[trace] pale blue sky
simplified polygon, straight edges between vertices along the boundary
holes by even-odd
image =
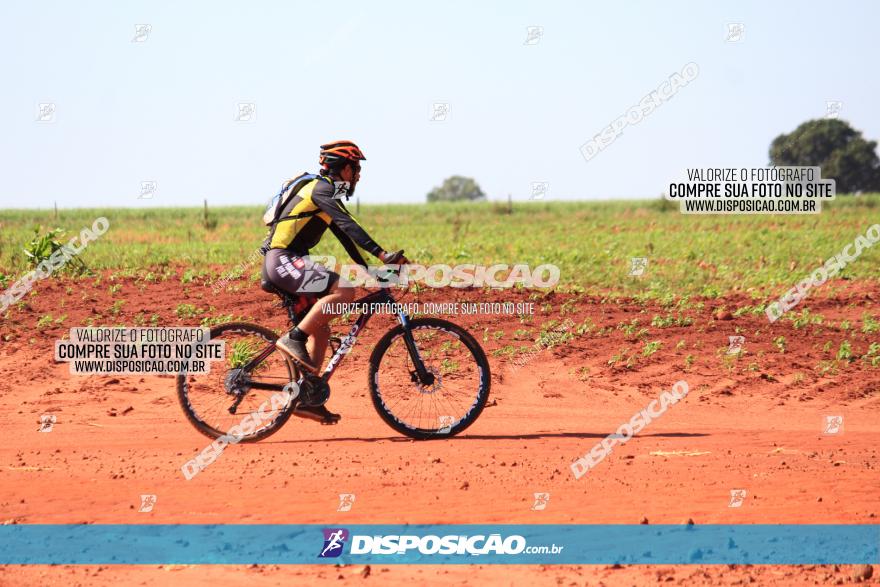
[[[0,9],[3,90],[0,94],[0,157],[3,173],[0,207],[61,207],[198,205],[206,196],[211,204],[257,204],[269,199],[282,179],[316,168],[317,146],[324,141],[347,137],[358,142],[368,157],[357,192],[363,202],[423,202],[426,192],[453,173],[474,176],[491,198],[528,198],[531,182],[547,181],[552,199],[656,196],[670,177],[695,165],[765,165],[770,140],[807,119],[825,116],[826,100],[843,101],[841,116],[872,139],[880,138],[877,108],[880,85],[875,58],[879,4],[864,2],[466,2],[419,3],[119,2],[97,2],[5,2]],[[689,61],[699,64],[700,76],[587,163],[578,148]],[[248,124],[234,120],[239,101],[256,104],[256,120]],[[37,122],[39,103],[55,103],[55,122]],[[728,22],[745,24],[741,42],[726,42]],[[429,120],[434,102],[449,103],[447,121]],[[137,199],[144,180],[155,180],[159,187],[151,200]],[[538,44],[525,45],[528,26],[544,27]],[[152,26],[145,42],[132,42],[139,23]]]

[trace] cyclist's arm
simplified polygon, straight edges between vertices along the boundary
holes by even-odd
[[[357,222],[339,200],[333,198],[334,187],[327,182],[320,181],[312,193],[312,200],[322,211],[327,213],[332,218],[331,229],[336,228],[346,235],[349,239],[365,250],[378,258],[384,251]],[[347,252],[351,255],[350,251],[346,248]],[[333,230],[337,236],[337,231]]]
[[[330,229],[342,245],[352,260],[356,263],[366,268],[367,264],[353,240],[334,222],[330,224]]]

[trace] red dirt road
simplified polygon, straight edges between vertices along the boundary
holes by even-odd
[[[786,320],[770,325],[762,314],[734,317],[726,312],[753,302],[746,299],[705,300],[674,309],[558,293],[537,299],[531,324],[510,316],[446,317],[471,329],[489,354],[493,373],[491,402],[477,422],[458,438],[428,442],[409,441],[387,427],[373,410],[366,386],[366,359],[374,341],[392,324],[388,317],[373,320],[333,381],[330,408],[344,415],[340,424],[330,428],[294,418],[279,433],[258,444],[229,446],[218,460],[190,481],[185,480],[179,468],[210,442],[187,423],[177,402],[173,378],[70,376],[67,365],[53,362],[53,341],[93,316],[95,325],[135,325],[139,311],[168,327],[200,322],[176,317],[177,304],[189,303],[211,314],[232,314],[281,330],[285,320],[266,295],[252,288],[215,296],[202,284],[120,282],[122,289],[111,297],[107,282],[49,280],[0,325],[0,416],[8,440],[0,448],[0,517],[7,523],[637,523],[646,517],[649,523],[879,523],[880,368],[863,359],[835,361],[842,341],[847,339],[856,358],[866,353],[880,334],[860,332],[863,312],[878,316],[879,284],[860,284],[830,298],[803,301],[825,323],[797,329]],[[852,580],[853,567],[599,566],[472,567],[466,566],[386,566],[361,567],[254,566],[250,567],[0,567],[0,584],[230,584],[267,585],[329,581],[346,584],[627,584],[810,584]],[[573,477],[569,464],[680,379],[688,382],[690,394],[579,480]],[[596,327],[552,349],[539,349],[527,365],[514,371],[503,346],[530,346],[547,320],[582,322],[589,317]],[[653,317],[671,314],[692,318],[692,324],[662,328],[650,325]],[[726,355],[729,334],[745,336],[744,352],[735,358]],[[844,416],[841,433],[823,434],[825,416]],[[57,421],[51,433],[36,432],[41,414],[55,413]],[[357,495],[352,511],[336,512],[341,492]],[[536,491],[551,493],[546,510],[531,511]],[[138,512],[142,493],[158,496],[152,513]],[[742,507],[728,507],[733,488],[748,492]],[[35,324],[46,313],[67,319],[39,330]],[[483,292],[456,292],[458,300],[487,301]],[[528,294],[505,292],[505,301],[529,301]],[[629,369],[609,359],[636,355]],[[663,343],[648,357],[642,349],[652,340]],[[436,294],[424,294],[420,301],[449,301]],[[119,299],[127,301],[115,315],[109,308]],[[635,329],[617,328],[638,318]]]

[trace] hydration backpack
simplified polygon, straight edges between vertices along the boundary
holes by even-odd
[[[322,179],[329,182],[330,180],[323,176],[315,174],[304,173],[299,176],[286,182],[279,193],[270,200],[262,217],[263,222],[269,229],[268,234],[260,250],[264,257],[269,249],[269,244],[277,224],[287,220],[296,220],[318,215],[321,211],[317,209],[284,218],[279,218],[283,210],[291,200],[306,185],[311,181],[317,179]]]
[[[271,227],[275,225],[280,221],[279,216],[283,209],[305,184],[319,176],[314,174],[304,173],[299,176],[286,182],[279,193],[274,196],[269,202],[264,213],[262,218],[265,225]]]

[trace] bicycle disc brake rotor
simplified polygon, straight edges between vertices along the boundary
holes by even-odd
[[[417,373],[414,370],[411,375],[413,382],[419,391],[424,394],[432,394],[438,391],[442,386],[442,379],[439,371],[432,367],[426,367],[426,371],[433,375],[433,382],[427,385],[421,382]]]

